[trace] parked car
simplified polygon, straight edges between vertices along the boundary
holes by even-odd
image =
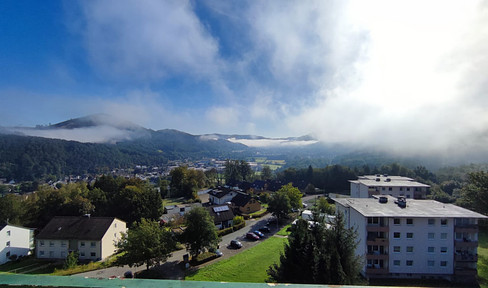
[[[260,239],[259,236],[258,236],[255,234],[251,232],[250,232],[246,234],[246,238],[250,240],[258,240]]]
[[[260,238],[264,238],[266,236],[264,234],[257,230],[252,232]]]
[[[264,226],[260,228],[259,227],[259,231],[263,233],[270,233],[270,228],[268,226]]]
[[[128,270],[130,271],[126,271],[124,274],[124,278],[134,278],[134,276],[132,272],[133,271]]]
[[[240,241],[236,240],[231,240],[230,245],[231,249],[232,248],[238,249],[242,247],[242,243]]]
[[[214,254],[215,253],[217,257],[219,257],[223,256],[223,253],[219,250],[217,250],[219,249],[215,250]]]
[[[274,225],[276,225],[278,222],[277,218],[270,218],[267,222],[267,226]]]

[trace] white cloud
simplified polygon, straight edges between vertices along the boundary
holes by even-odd
[[[114,78],[145,80],[152,81],[169,77],[190,75],[194,77],[212,78],[219,70],[218,43],[206,30],[194,13],[189,1],[154,1],[149,0],[141,2],[137,1],[80,1],[85,20],[84,34],[87,48],[95,68]]]

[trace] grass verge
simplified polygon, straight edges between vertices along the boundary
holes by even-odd
[[[246,282],[255,283],[264,283],[268,276],[266,272],[269,266],[279,262],[280,255],[283,251],[284,243],[289,240],[285,238],[271,237],[256,246],[234,256],[198,270],[194,273],[185,277],[185,280],[202,281]]]
[[[284,226],[281,230],[276,233],[276,235],[284,236],[288,236],[291,232],[287,231],[287,229],[291,227],[291,224],[287,224],[289,225]]]

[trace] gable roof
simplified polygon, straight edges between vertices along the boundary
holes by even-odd
[[[219,188],[212,189],[208,194],[219,199],[232,192],[237,193],[241,192],[242,191],[226,187],[217,187]]]
[[[235,205],[241,207],[245,206],[252,198],[250,195],[246,194],[239,193],[230,201]]]
[[[112,217],[88,217],[56,216],[44,227],[37,237],[37,239],[55,239],[72,240],[76,239],[91,240],[101,240],[105,233],[116,218]]]
[[[218,223],[226,221],[231,220],[234,218],[234,214],[230,208],[226,205],[219,205],[215,206],[210,206],[205,208],[209,211],[209,213],[214,219],[214,223]],[[227,209],[223,208],[220,207],[227,207]],[[219,211],[220,212],[215,212],[215,211]],[[213,209],[216,208],[218,209]]]

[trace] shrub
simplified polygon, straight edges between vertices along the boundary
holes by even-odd
[[[234,227],[231,227],[227,228],[217,231],[217,234],[219,237],[225,235],[232,233],[234,231],[233,228]]]
[[[245,227],[245,223],[246,225],[245,221],[244,221],[240,223],[236,225],[235,225],[232,227],[234,232],[235,231],[236,231]]]
[[[78,262],[79,255],[78,252],[74,251],[70,253],[69,253],[64,263],[63,268],[65,269],[69,269],[73,268],[77,266]]]
[[[193,258],[192,257],[191,264],[194,265],[199,265],[206,262],[210,261],[218,257],[217,256],[215,253],[211,252],[206,252],[202,253]]]
[[[234,226],[235,226],[243,222],[244,222],[244,217],[240,216],[235,216],[233,219]]]

